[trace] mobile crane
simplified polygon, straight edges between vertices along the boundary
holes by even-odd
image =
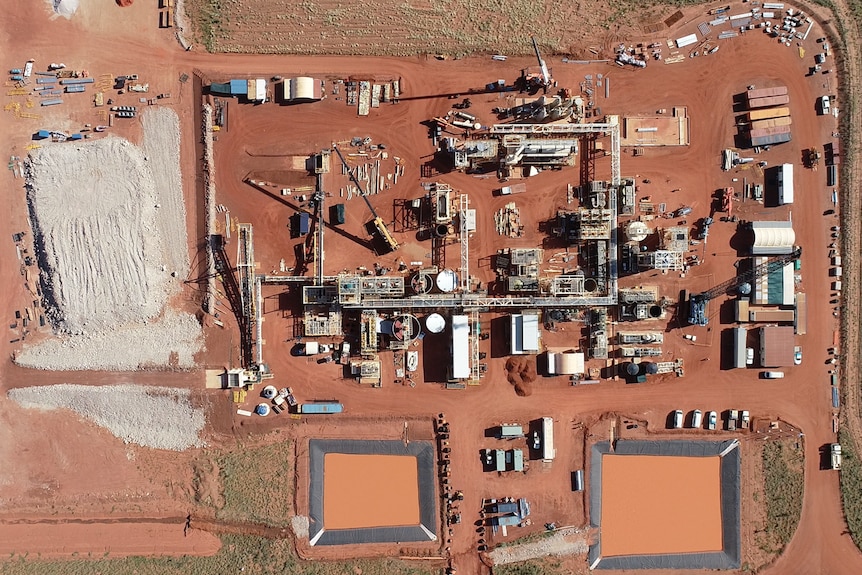
[[[759,276],[770,273],[782,267],[792,261],[798,260],[801,256],[802,251],[801,247],[796,247],[791,253],[774,256],[761,264],[741,273],[726,281],[713,287],[707,291],[691,295],[688,299],[688,323],[692,325],[704,326],[708,325],[709,319],[707,311],[707,306],[709,301],[744,283],[750,282]]]
[[[332,149],[335,151],[345,168],[351,180],[358,190],[361,197],[362,197],[374,218],[372,224],[390,251],[396,251],[400,246],[391,234],[383,219],[379,216],[368,199],[366,194],[356,176],[337,146],[333,145]]]

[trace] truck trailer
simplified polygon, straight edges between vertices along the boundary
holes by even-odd
[[[343,404],[335,402],[317,402],[313,403],[299,404],[299,413],[304,414],[324,414],[343,413]]]

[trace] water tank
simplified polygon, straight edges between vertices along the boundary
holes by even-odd
[[[598,288],[598,284],[595,279],[591,278],[587,278],[584,282],[584,292],[589,293],[595,292]]]
[[[629,376],[637,376],[640,372],[640,367],[638,364],[630,362],[631,363],[627,363],[625,368],[626,372]]]
[[[654,375],[658,373],[658,365],[653,362],[646,362],[644,365],[644,370],[646,374],[650,375]]]
[[[661,306],[657,305],[653,305],[649,307],[649,316],[652,318],[657,318],[661,317],[663,311]]]
[[[270,413],[270,409],[269,405],[265,403],[260,403],[255,409],[255,413],[261,416],[266,416]]]
[[[437,313],[433,313],[426,318],[425,323],[427,331],[434,334],[441,333],[445,328],[446,323],[445,318],[441,315]]]
[[[262,392],[262,396],[267,399],[271,399],[275,397],[277,393],[276,386],[268,385],[263,388]]]
[[[454,291],[458,283],[458,278],[456,273],[450,269],[444,269],[437,275],[436,282],[438,289],[442,292],[446,293]]]
[[[738,288],[738,290],[739,294],[744,295],[749,295],[751,292],[751,288],[752,290],[751,284],[746,282],[747,283],[742,283]]]
[[[631,221],[626,228],[626,236],[630,241],[641,242],[649,235],[650,231],[648,227],[644,222],[638,221]]]
[[[434,235],[437,237],[444,237],[449,234],[450,230],[449,225],[444,223],[445,224],[439,224],[434,227]]]

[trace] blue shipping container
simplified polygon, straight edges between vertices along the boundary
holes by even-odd
[[[300,413],[307,414],[322,414],[339,413],[343,412],[343,405],[339,403],[325,402],[320,403],[302,404],[300,406]]]
[[[36,138],[39,139],[45,139],[50,137],[50,131],[46,130],[39,130],[36,134]]]
[[[310,217],[308,213],[303,212],[299,214],[299,234],[303,235],[308,233],[310,224]]]
[[[243,79],[233,79],[229,81],[230,89],[230,93],[233,95],[246,95],[248,90],[248,81]]]

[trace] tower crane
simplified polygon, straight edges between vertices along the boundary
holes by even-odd
[[[741,273],[726,281],[713,287],[707,291],[690,295],[688,303],[688,323],[692,325],[708,326],[709,318],[707,312],[707,306],[709,301],[744,283],[750,282],[759,276],[770,273],[782,267],[792,261],[798,260],[801,256],[802,251],[801,247],[796,247],[791,253],[774,256],[746,271]]]

